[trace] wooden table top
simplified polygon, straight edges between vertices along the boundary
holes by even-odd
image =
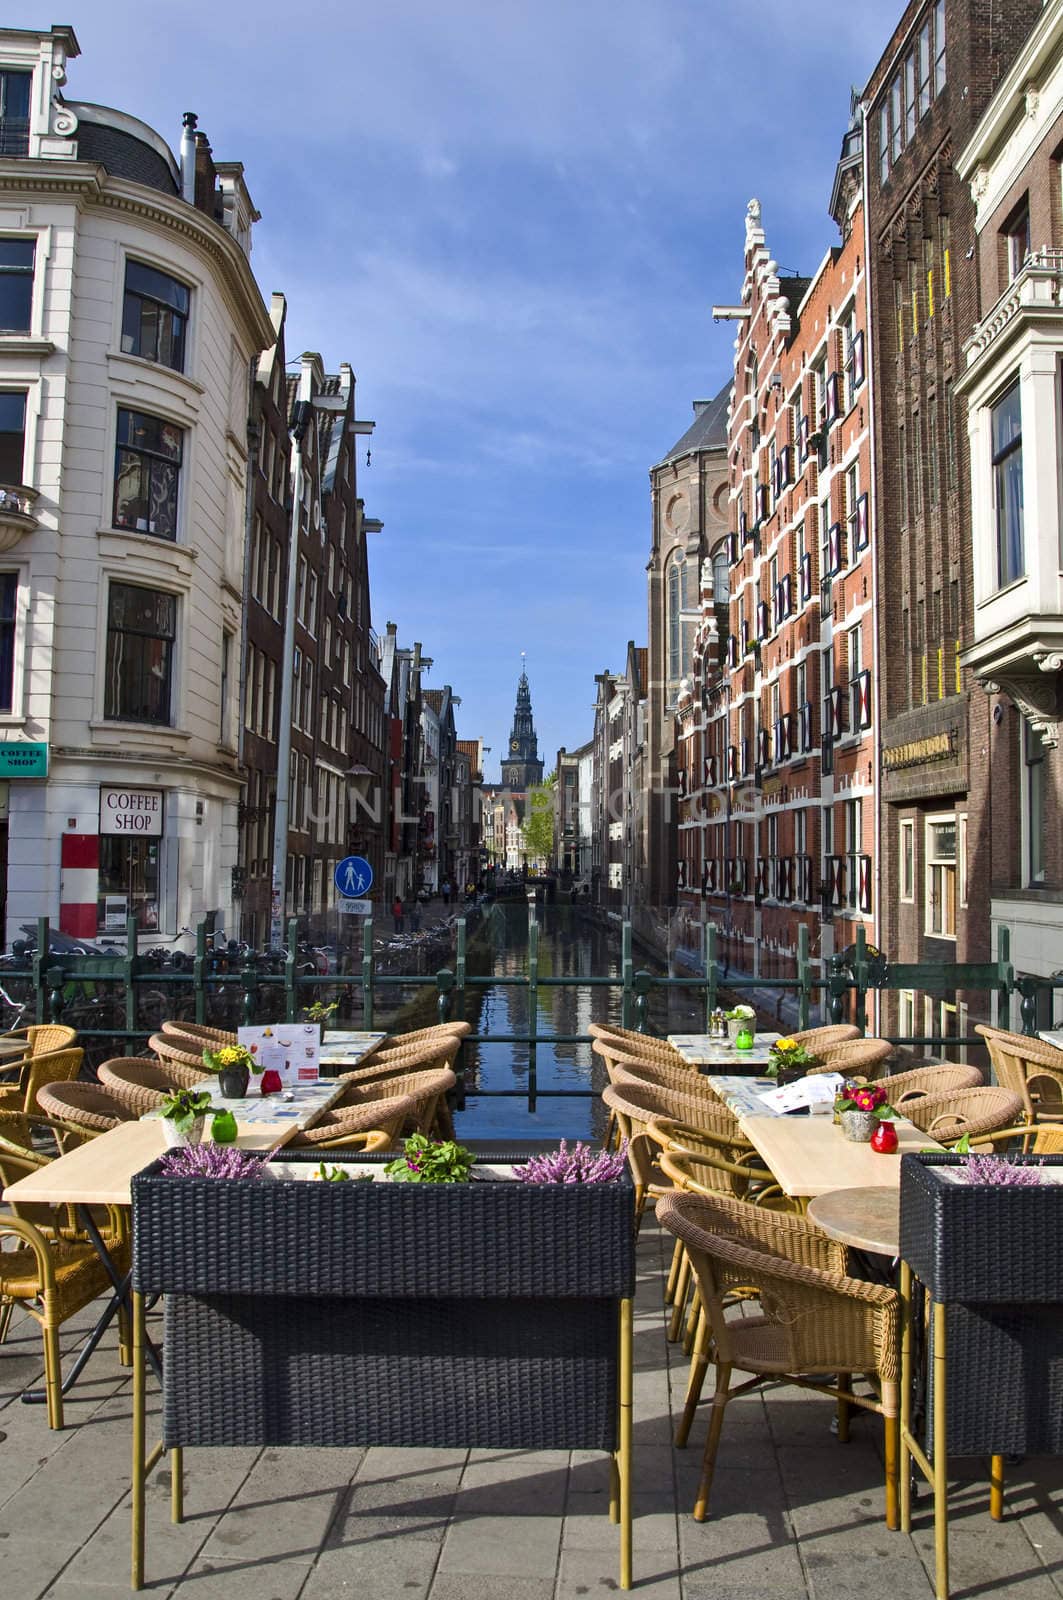
[[[136,1121],[125,1122],[73,1150],[4,1189],[4,1202],[131,1205],[130,1179],[164,1152],[166,1146],[159,1117],[152,1115]],[[246,1149],[270,1150],[284,1145],[298,1130],[335,1099],[346,1087],[342,1080],[322,1081],[319,1093],[312,1095],[306,1086],[293,1092],[297,1098],[289,1103],[278,1097],[256,1097],[228,1103],[237,1118],[237,1145]]]
[[[900,1146],[894,1155],[879,1155],[870,1145],[848,1141],[830,1116],[778,1116],[740,1115],[740,1129],[759,1152],[787,1195],[797,1198],[807,1198],[846,1188],[888,1187],[899,1189],[901,1154],[942,1148],[925,1133],[903,1118],[893,1118]]]
[[[319,1058],[322,1066],[337,1066],[349,1068],[364,1062],[377,1050],[387,1037],[384,1031],[367,1032],[338,1031],[327,1034],[323,1039]]]
[[[771,1044],[782,1036],[777,1032],[757,1031],[754,1036],[754,1047],[748,1050],[736,1050],[731,1040],[702,1034],[679,1034],[667,1036],[667,1041],[692,1065],[709,1065],[719,1067],[762,1065],[768,1061]]]
[[[894,1257],[899,1254],[899,1186],[890,1185],[861,1188],[843,1188],[821,1194],[810,1200],[806,1214],[828,1237],[869,1252]]]

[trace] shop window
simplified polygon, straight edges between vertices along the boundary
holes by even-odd
[[[179,372],[184,372],[186,334],[190,296],[188,288],[164,272],[135,261],[128,261],[126,267],[121,344],[122,351],[159,363]]]
[[[1023,469],[1020,387],[1017,379],[991,409],[991,453],[996,529],[997,586],[1003,588],[1024,574],[1024,530]]]
[[[171,594],[113,581],[109,590],[105,680],[104,717],[109,720],[131,721],[165,726],[171,723],[171,699],[174,645],[176,637],[176,598]]]
[[[940,816],[926,819],[926,857],[925,880],[926,910],[926,933],[931,936],[954,939],[956,935],[957,883],[957,826],[955,816]]]
[[[16,573],[0,573],[0,713],[12,713],[14,706],[15,653],[16,639],[16,618],[18,591],[18,578]]]
[[[25,442],[26,391],[0,391],[0,484],[16,486],[23,484],[25,473],[24,459]]]
[[[32,293],[35,258],[35,241],[31,239],[0,239],[0,333],[29,333],[31,326]]]
[[[153,931],[159,929],[160,839],[140,837],[131,838],[101,835],[99,842],[98,898],[98,931],[125,932],[126,917],[134,916],[138,929]]]
[[[155,416],[118,408],[113,524],[117,528],[143,532],[176,541],[179,479],[183,452],[183,433],[180,428]]]

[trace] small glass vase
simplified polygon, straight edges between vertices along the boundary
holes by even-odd
[[[755,1018],[726,1018],[727,1036],[732,1045],[736,1044],[738,1036],[741,1032],[753,1033],[755,1029]]]
[[[844,1137],[851,1142],[870,1143],[880,1119],[872,1112],[867,1112],[856,1109],[841,1111],[840,1121]]]

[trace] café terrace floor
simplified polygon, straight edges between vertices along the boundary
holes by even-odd
[[[596,1454],[441,1451],[236,1449],[186,1452],[187,1522],[170,1525],[165,1463],[148,1487],[147,1594],[197,1600],[327,1600],[366,1595],[382,1600],[570,1600],[617,1591],[618,1534],[607,1518],[607,1461]],[[928,1600],[933,1556],[928,1497],[922,1496],[913,1537],[887,1531],[882,1518],[881,1423],[871,1415],[855,1419],[848,1446],[831,1437],[831,1402],[792,1388],[742,1398],[727,1411],[711,1521],[697,1526],[690,1515],[706,1420],[699,1416],[690,1449],[673,1452],[669,1432],[685,1386],[686,1360],[665,1342],[661,1291],[669,1244],[649,1219],[642,1236],[636,1327],[634,1592],[650,1600],[868,1600]],[[8,1342],[0,1348],[0,1586],[9,1600],[110,1600],[129,1589],[130,1385],[111,1338],[67,1401],[67,1429],[50,1433],[42,1407],[23,1407],[17,1395],[42,1372],[37,1326],[17,1311]],[[1001,1594],[1012,1600],[1050,1600],[1063,1593],[1063,1461],[1011,1464],[1006,1521],[990,1522],[981,1463],[961,1462],[951,1498],[952,1594],[958,1598]],[[64,1350],[77,1343],[77,1323],[64,1330]],[[158,1421],[157,1395],[149,1419],[149,1439]]]

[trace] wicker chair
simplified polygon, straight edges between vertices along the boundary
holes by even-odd
[[[72,1047],[77,1037],[77,1030],[70,1026],[54,1023],[30,1025],[3,1033],[1,1037],[4,1043],[26,1042],[26,1055],[31,1056],[54,1052]],[[7,1061],[0,1069],[0,1074],[19,1069],[23,1058],[13,1061]]]
[[[836,1045],[860,1039],[859,1029],[852,1025],[833,1024],[788,1033],[788,1037],[806,1046],[812,1053],[817,1054],[823,1049]]]
[[[58,1231],[47,1233],[30,1221],[7,1212],[0,1215],[0,1241],[14,1241],[14,1249],[0,1248],[0,1294],[7,1303],[19,1302],[41,1328],[43,1338],[48,1424],[51,1429],[61,1429],[64,1424],[59,1328],[112,1288],[111,1281],[91,1242],[65,1239]],[[128,1244],[113,1240],[108,1242],[108,1251],[120,1272],[128,1271]],[[11,1182],[19,1174],[11,1162]]]
[[[99,1083],[137,1117],[144,1116],[155,1110],[177,1089],[184,1087],[165,1066],[151,1058],[118,1057],[100,1064],[97,1071]]]
[[[878,1069],[893,1056],[894,1048],[888,1041],[874,1038],[864,1038],[818,1048],[815,1052],[819,1058],[820,1065],[809,1070],[813,1073],[836,1072],[844,1074],[855,1073],[863,1077],[873,1077]]]
[[[971,1138],[1009,1128],[1023,1123],[1023,1102],[1019,1095],[1006,1088],[993,1086],[971,1088],[956,1092],[916,1099],[904,1105],[904,1114],[916,1126],[947,1147],[967,1135]]]
[[[609,1024],[590,1023],[587,1030],[593,1042],[600,1041],[605,1048],[597,1053],[604,1055],[608,1053],[662,1060],[681,1066],[690,1073],[698,1071],[666,1040]]]
[[[183,1037],[201,1044],[201,1049],[237,1043],[237,1034],[232,1031],[214,1028],[206,1025],[178,1020],[170,1020],[161,1022],[161,1033],[178,1038]]]
[[[415,1030],[388,1035],[381,1048],[407,1047],[437,1040],[443,1035],[453,1035],[462,1040],[473,1030],[467,1021],[449,1021],[443,1023]]]
[[[18,1083],[0,1088],[0,1111],[8,1111],[24,1116],[40,1109],[39,1092],[43,1085],[54,1082],[64,1082],[77,1078],[85,1053],[81,1048],[67,1048],[26,1057],[21,1063]]]
[[[450,1068],[439,1068],[363,1085],[352,1085],[338,1102],[289,1142],[293,1147],[303,1144],[340,1143],[346,1133],[377,1129],[386,1131],[391,1144],[403,1133],[413,1131],[428,1134],[437,1125],[441,1101],[457,1082]]]
[[[364,1073],[378,1073],[404,1067],[408,1069],[423,1066],[451,1066],[461,1049],[461,1036],[449,1032],[437,1034],[408,1045],[397,1042],[379,1048],[366,1057],[363,1064],[337,1075],[344,1078],[357,1077]]]
[[[136,1119],[136,1114],[130,1110],[110,1092],[96,1084],[77,1082],[48,1083],[38,1091],[38,1103],[47,1116],[62,1127],[83,1133],[96,1134],[107,1131],[123,1122]]]
[[[592,1051],[600,1056],[604,1063],[610,1081],[615,1083],[617,1074],[621,1072],[644,1081],[657,1083],[687,1093],[701,1093],[709,1100],[722,1104],[705,1077],[685,1063],[681,1067],[666,1058],[643,1057],[611,1052],[601,1039],[592,1041]]]
[[[176,1042],[177,1036],[158,1033],[149,1038],[149,1048],[158,1058],[163,1068],[180,1087],[193,1088],[211,1075],[202,1060],[202,1050],[193,1050],[191,1038],[184,1037],[181,1044]]]
[[[705,1215],[715,1214],[711,1231],[757,1249],[766,1249],[789,1260],[826,1272],[844,1275],[848,1268],[848,1247],[828,1238],[803,1216],[787,1212],[771,1211],[718,1191],[713,1184],[704,1188],[700,1166],[702,1158],[697,1152],[673,1150],[661,1156],[661,1167],[677,1190],[700,1195],[708,1202]],[[676,1447],[685,1447],[710,1360],[708,1323],[699,1299],[696,1314],[696,1332],[692,1344],[692,1359],[684,1408],[674,1439]],[[752,1298],[756,1292],[755,1284],[731,1289],[729,1301]],[[689,1275],[690,1263],[681,1240],[677,1238],[676,1249],[682,1252],[682,1264]]]
[[[1021,1096],[1027,1120],[1063,1121],[1063,1053],[1042,1040],[979,1024],[974,1030],[985,1039],[992,1066],[998,1083]]]
[[[913,1100],[983,1086],[984,1080],[978,1068],[961,1064],[943,1063],[889,1075],[879,1081],[888,1093],[890,1105],[899,1110]]]
[[[658,1218],[664,1227],[682,1241],[690,1257],[713,1339],[707,1351],[716,1369],[716,1388],[694,1511],[694,1520],[705,1520],[725,1410],[730,1400],[764,1383],[781,1381],[829,1395],[846,1408],[855,1404],[883,1415],[885,1435],[886,1518],[889,1528],[898,1526],[899,1303],[896,1291],[791,1260],[722,1234],[720,1214],[710,1198],[672,1191],[658,1202]],[[756,1286],[763,1315],[728,1319],[724,1309],[725,1299],[735,1287]],[[876,1398],[853,1394],[850,1380],[857,1374],[875,1375],[879,1384]],[[733,1369],[754,1375],[732,1389]]]
[[[619,1074],[619,1081],[608,1086],[603,1092],[603,1102],[614,1113],[621,1134],[627,1141],[627,1154],[635,1188],[637,1217],[641,1219],[661,1142],[653,1134],[653,1126],[660,1118],[718,1139],[723,1153],[733,1148],[734,1115],[717,1100],[701,1095],[693,1095]]]

